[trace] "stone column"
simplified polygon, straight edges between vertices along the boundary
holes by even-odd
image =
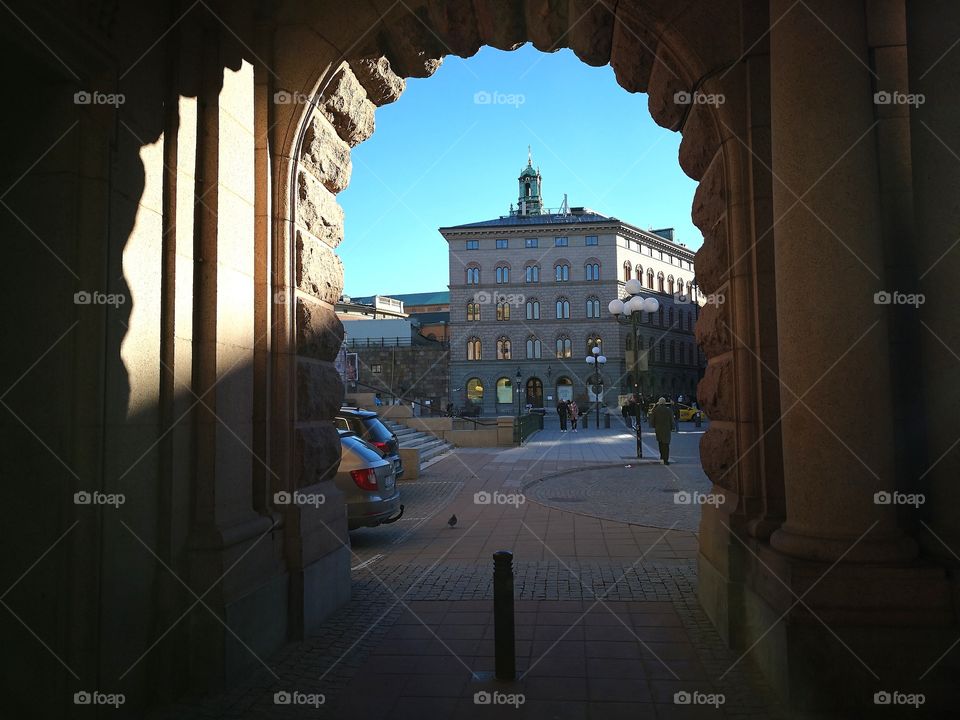
[[[787,523],[770,537],[772,546],[786,554],[816,560],[874,562],[906,560],[915,555],[916,544],[897,529],[894,506],[874,503],[874,493],[894,490],[888,335],[885,307],[874,303],[874,294],[884,286],[873,94],[864,5],[818,0],[795,6],[788,0],[771,0],[771,73],[773,192],[779,361]]]
[[[921,512],[927,526],[919,536],[925,550],[956,564],[955,553],[960,552],[960,531],[956,520],[960,501],[960,447],[956,418],[960,389],[956,376],[960,365],[960,317],[956,309],[955,287],[960,268],[960,246],[957,242],[957,230],[960,214],[955,194],[960,180],[960,104],[956,100],[960,82],[960,53],[948,51],[960,31],[960,7],[948,0],[932,0],[922,3],[907,3],[909,92],[917,95],[918,104],[909,107],[916,225],[916,260],[919,289],[925,300],[916,312],[919,322],[919,361],[927,428],[915,424],[910,428],[926,446],[926,458],[914,470],[918,490],[927,496]],[[902,287],[902,292],[917,292],[914,288]]]

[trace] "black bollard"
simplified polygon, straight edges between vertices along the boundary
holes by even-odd
[[[493,554],[494,566],[494,613],[495,635],[495,677],[499,680],[507,680],[512,681],[516,679],[515,639],[514,594],[512,559],[514,555],[509,551],[501,550]]]

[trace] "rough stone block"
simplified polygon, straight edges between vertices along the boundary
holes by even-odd
[[[350,180],[352,169],[350,148],[339,136],[327,118],[322,113],[314,113],[306,132],[300,159],[301,165],[323,184],[328,191],[335,194],[346,188]]]
[[[729,329],[729,305],[725,303],[709,303],[701,308],[700,315],[695,327],[696,340],[708,358],[717,356],[732,350],[731,335]]]
[[[723,359],[708,363],[704,376],[699,382],[697,390],[697,398],[708,417],[712,420],[735,420],[735,394],[733,361],[731,355]]]
[[[737,455],[736,440],[735,434],[731,428],[713,426],[708,429],[701,439],[700,446],[700,457],[703,469],[708,478],[715,484],[729,490],[736,490],[736,473],[728,472],[736,462]]]
[[[571,26],[567,38],[569,45],[579,59],[589,65],[597,67],[607,64],[611,58],[613,30],[615,20],[614,15],[603,3],[595,0],[571,0],[570,7]]]
[[[569,0],[528,0],[525,4],[527,33],[530,41],[539,51],[552,52],[566,46],[566,42],[569,28],[568,13]]]
[[[705,173],[696,191],[692,208],[692,222],[705,234],[710,232],[719,221],[726,211],[726,194],[723,174],[724,170],[721,154],[716,154]]]
[[[709,294],[716,293],[727,282],[729,275],[729,262],[728,255],[726,223],[720,222],[709,232],[704,233],[704,241],[702,246],[696,251],[694,263],[698,283],[702,291]]]
[[[505,2],[501,0],[474,0],[474,8],[482,41],[497,49],[504,50],[513,50],[526,42],[526,24],[523,4],[518,2]]]
[[[369,138],[375,129],[375,106],[367,96],[366,92],[348,65],[344,65],[337,72],[328,86],[323,103],[319,108],[327,117],[340,137],[352,147]]]
[[[473,56],[483,43],[480,34],[472,0],[429,0],[430,17],[434,28],[451,53],[465,58]]]
[[[298,170],[297,197],[297,219],[302,226],[313,235],[326,243],[331,247],[335,247],[342,241],[344,214],[334,195],[312,174],[301,166]]]
[[[339,466],[341,454],[339,434],[331,422],[298,428],[295,432],[295,454],[296,488],[302,488],[333,478]]]
[[[298,357],[296,365],[297,371],[297,419],[302,422],[330,420],[341,406],[344,395],[343,383],[334,365],[330,362],[316,361]]]
[[[691,104],[683,100],[691,95],[691,85],[680,74],[681,63],[662,45],[657,50],[657,58],[650,75],[648,93],[648,107],[654,121],[661,126],[674,131],[679,130]]]
[[[619,84],[630,92],[646,92],[655,60],[659,38],[644,25],[621,9],[617,14],[613,28],[610,63]]]
[[[442,57],[449,51],[444,46],[431,24],[427,7],[412,8],[401,6],[383,23],[386,29],[382,35],[382,41],[391,65],[401,77],[429,78],[442,65]]]
[[[702,179],[718,150],[720,145],[720,137],[717,132],[713,115],[714,111],[709,105],[703,104],[692,105],[682,128],[682,139],[679,151],[679,160],[682,170],[691,178],[698,181]]]
[[[296,302],[296,332],[297,354],[314,360],[330,361],[335,358],[343,341],[344,331],[342,323],[331,308],[299,296]]]
[[[342,262],[329,246],[298,230],[296,244],[296,282],[298,288],[322,301],[334,304],[342,294],[343,282],[343,269]]]
[[[365,90],[369,100],[379,107],[396,101],[405,89],[406,83],[405,79],[395,74],[391,68],[389,60],[383,56],[378,58],[362,58],[351,62],[351,66],[355,76]]]

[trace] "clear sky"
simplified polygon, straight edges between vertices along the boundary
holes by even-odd
[[[345,294],[354,296],[446,290],[448,283],[447,245],[436,228],[503,216],[518,199],[517,176],[526,163],[528,144],[543,176],[543,195],[546,206],[559,209],[565,192],[571,206],[586,206],[643,228],[675,227],[677,240],[696,250],[703,238],[689,218],[696,183],[683,174],[677,159],[680,135],[655,125],[648,111],[646,94],[629,94],[617,84],[611,67],[593,68],[579,61],[569,49],[546,55],[527,45],[511,53],[484,47],[471,59],[448,56],[432,78],[408,80],[406,91],[396,102],[377,109],[375,135],[352,150],[353,170],[351,185],[338,196],[345,213],[345,238],[338,251],[345,265]]]

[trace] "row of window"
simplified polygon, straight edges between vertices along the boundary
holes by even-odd
[[[661,306],[656,313],[641,314],[641,322],[653,324],[655,314],[660,327],[674,327],[674,320],[677,319],[676,329],[692,331],[695,320],[694,311],[675,310],[672,306],[666,309]],[[585,316],[589,319],[601,319],[601,300],[592,295],[585,300]],[[541,303],[535,299],[528,299],[525,303],[525,320],[541,320]],[[555,302],[555,319],[571,319],[570,304],[568,298],[560,297]],[[497,321],[509,321],[511,317],[511,303],[499,300],[495,305],[495,316]],[[481,304],[477,302],[468,302],[466,308],[466,322],[480,322],[482,318]]]
[[[682,278],[675,279],[673,275],[665,276],[662,271],[657,273],[656,280],[656,289],[653,269],[648,268],[646,272],[646,287],[651,290],[655,289],[662,293],[673,294],[677,293],[690,297],[694,289],[693,283],[689,281],[684,282]],[[623,281],[626,282],[634,278],[643,284],[644,278],[643,267],[638,264],[634,269],[627,260],[623,266]]]
[[[639,336],[639,350],[651,353],[651,359],[655,362],[667,361],[672,363],[689,364],[697,364],[697,349],[693,343],[661,340],[655,342],[652,337],[645,340],[643,336]],[[569,336],[561,335],[556,338],[554,348],[554,357],[561,359],[573,358],[572,342]],[[525,359],[541,359],[543,350],[542,340],[535,336],[529,336],[525,343]],[[501,336],[496,341],[496,360],[518,359],[512,356],[512,342],[509,337]],[[482,360],[482,341],[476,337],[472,337],[467,340],[466,349],[467,360],[474,361]],[[585,341],[585,352],[588,357],[595,346],[603,349],[603,339],[598,335],[591,335]],[[628,341],[626,350],[632,350],[633,343]]]
[[[554,247],[567,247],[570,245],[568,236],[556,236],[554,239]],[[528,248],[538,248],[540,245],[540,238],[525,238],[523,247]],[[598,246],[598,236],[593,235],[584,237],[584,246]],[[474,239],[465,241],[465,250],[479,250],[479,240]],[[511,242],[507,239],[496,239],[496,249],[509,249]]]
[[[480,267],[475,265],[468,265],[465,269],[465,281],[467,285],[479,285],[481,280]],[[566,282],[570,280],[570,264],[562,263],[554,266],[554,277],[557,282]],[[540,267],[536,265],[526,265],[523,279],[527,283],[540,283]],[[496,284],[510,284],[510,265],[498,265],[495,269]],[[589,281],[596,281],[600,279],[599,263],[593,263],[585,264],[585,279]]]
[[[661,270],[655,278],[653,268],[646,271],[646,286],[651,290],[655,289],[661,293],[672,294],[678,293],[689,297],[694,290],[693,283],[679,278],[675,279],[673,275],[665,276]],[[644,275],[642,266],[638,265],[634,269],[628,260],[623,267],[623,282],[629,281],[634,276],[643,284]],[[480,266],[472,264],[465,267],[465,281],[467,285],[479,285],[481,281]],[[600,281],[600,265],[596,262],[588,262],[584,267],[584,277],[586,281]],[[554,266],[554,278],[556,282],[566,282],[570,280],[570,266],[566,263],[559,263]],[[505,263],[495,267],[496,284],[509,284],[511,267]],[[525,283],[540,283],[540,267],[534,264],[525,266],[524,279]]]

